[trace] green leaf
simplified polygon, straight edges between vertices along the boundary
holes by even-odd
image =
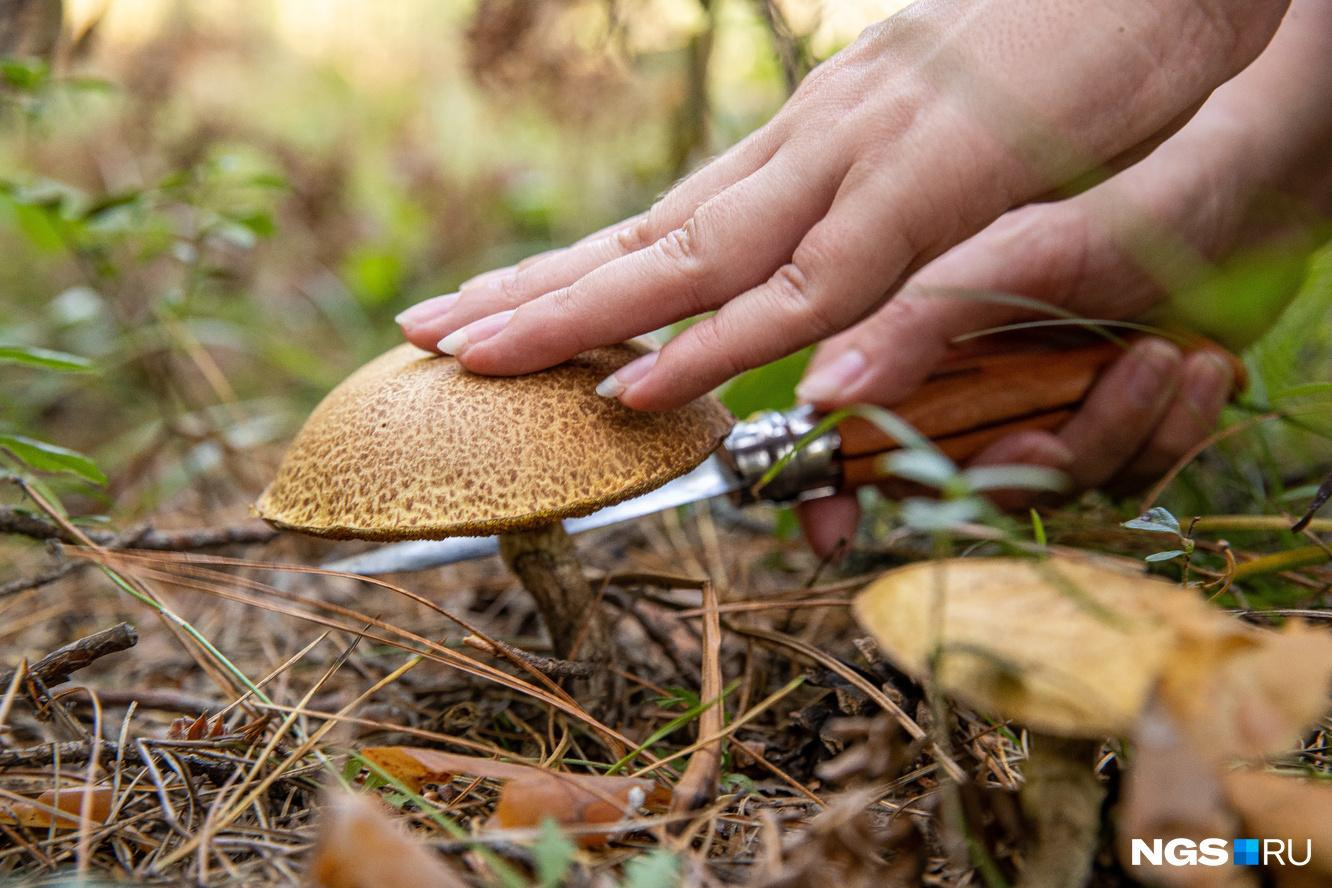
[[[1030,508],[1029,511],[1031,519],[1033,532],[1033,539],[1038,546],[1045,547],[1048,541],[1047,533],[1042,518],[1035,508]]]
[[[1122,526],[1126,528],[1162,533],[1182,535],[1178,520],[1167,509],[1160,507],[1154,507],[1135,519],[1123,522]]]
[[[965,470],[962,476],[972,491],[981,491],[999,489],[1022,489],[1047,491],[1059,493],[1069,489],[1069,478],[1064,473],[1047,467],[1014,464],[976,467]]]
[[[881,461],[884,470],[904,479],[937,488],[942,488],[958,474],[957,466],[947,457],[941,453],[929,450],[896,450],[885,455]]]
[[[80,356],[38,347],[16,346],[0,346],[0,364],[14,364],[66,372],[89,372],[95,369],[92,362]]]
[[[576,847],[551,818],[546,818],[541,822],[539,835],[531,849],[536,869],[537,883],[540,888],[555,888],[564,884],[576,854]]]
[[[962,499],[941,501],[922,498],[909,498],[901,502],[901,517],[904,523],[913,528],[926,531],[939,531],[952,529],[958,524],[973,521],[983,516],[985,508],[982,500],[973,497]]]
[[[50,70],[49,65],[41,59],[34,57],[19,57],[7,56],[0,59],[0,79],[7,85],[20,91],[34,92],[46,85],[49,80]]]
[[[1145,557],[1146,562],[1158,562],[1167,561],[1187,554],[1185,551],[1176,549],[1157,552]]]
[[[795,388],[802,377],[813,349],[806,349],[781,359],[746,372],[729,382],[719,396],[727,408],[737,417],[747,417],[760,410],[785,409],[795,404]]]
[[[96,464],[86,456],[76,451],[45,442],[17,435],[0,435],[0,447],[33,469],[45,472],[71,474],[97,485],[105,485],[108,479]]]
[[[657,849],[632,859],[625,866],[625,878],[621,888],[673,888],[680,883],[680,862],[675,853],[666,849]]]

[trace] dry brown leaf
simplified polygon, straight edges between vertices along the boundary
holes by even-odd
[[[614,776],[565,774],[532,768],[528,776],[507,781],[504,785],[491,824],[501,828],[535,827],[548,818],[563,826],[600,825],[613,824],[635,816],[641,807],[663,808],[670,803],[673,792],[646,779]],[[602,844],[607,838],[605,833],[583,833],[574,838],[585,846]]]
[[[308,868],[309,883],[324,888],[419,888],[424,885],[442,888],[465,888],[465,882],[443,860],[420,841],[412,837],[400,823],[392,819],[382,804],[370,797],[351,793],[341,793],[331,799],[323,813],[319,834]]]
[[[73,787],[56,792],[52,790],[44,791],[30,803],[10,804],[0,799],[0,823],[15,824],[35,828],[46,828],[51,826],[53,820],[56,829],[78,829],[85,797],[91,797],[90,821],[97,824],[104,823],[110,815],[113,798],[112,788],[108,787],[94,787],[89,790],[82,787]],[[68,815],[51,813],[46,807],[53,808]]]
[[[929,676],[947,693],[981,710],[1012,718],[1047,732],[1078,737],[1096,737],[1129,732],[1165,665],[1176,636],[1183,629],[1197,636],[1225,636],[1245,629],[1175,584],[1087,561],[1054,555],[1046,560],[1011,558],[953,559],[918,563],[886,573],[855,600],[856,617],[900,667],[917,676]]]
[[[1198,755],[1186,735],[1159,699],[1152,699],[1148,705],[1133,736],[1133,765],[1127,771],[1122,800],[1117,809],[1118,852],[1121,864],[1138,881],[1170,888],[1251,888],[1258,883],[1251,868],[1230,866],[1216,867],[1132,864],[1131,845],[1132,839],[1168,841],[1182,837],[1197,842],[1210,837],[1240,836],[1238,819],[1227,803],[1216,764]]]
[[[672,791],[650,780],[641,778],[563,773],[523,764],[510,763],[422,748],[401,746],[365,748],[361,755],[417,791],[424,783],[447,782],[456,774],[504,781],[492,823],[499,828],[537,827],[544,819],[551,819],[563,826],[615,823],[632,816],[642,807],[662,808],[670,803]],[[595,844],[605,841],[605,834],[585,834],[578,838],[584,844]]]
[[[1312,858],[1306,867],[1273,867],[1270,871],[1277,885],[1287,888],[1300,888],[1332,884],[1332,785],[1260,771],[1241,771],[1226,774],[1222,779],[1226,797],[1245,825],[1244,835],[1288,839],[1294,841],[1294,856],[1301,860],[1306,852],[1306,842],[1312,842]]]
[[[500,780],[526,776],[536,769],[532,766],[417,747],[395,746],[391,747],[368,747],[362,750],[361,755],[418,793],[425,783],[447,783],[457,774]]]

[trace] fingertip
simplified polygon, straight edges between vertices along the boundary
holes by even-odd
[[[1224,357],[1213,352],[1204,350],[1189,356],[1185,363],[1183,389],[1185,395],[1202,416],[1214,422],[1229,397],[1234,385],[1234,371],[1231,363]]]
[[[1152,337],[1135,344],[1122,361],[1128,365],[1123,391],[1130,404],[1137,409],[1146,410],[1160,405],[1169,399],[1177,385],[1177,375],[1184,358],[1178,346],[1164,339]]]
[[[1018,464],[1035,465],[1062,470],[1071,466],[1075,459],[1072,449],[1055,435],[1046,431],[1029,430],[1006,436],[983,450],[972,461],[972,465],[989,465]]]
[[[816,366],[809,368],[795,390],[795,394],[801,402],[824,406],[842,403],[848,391],[854,390],[856,384],[869,368],[869,362],[864,352],[857,348],[848,348]]]
[[[810,500],[796,505],[795,512],[809,546],[820,558],[827,558],[835,554],[853,538],[859,522],[860,508],[854,494],[837,494],[832,496]]]

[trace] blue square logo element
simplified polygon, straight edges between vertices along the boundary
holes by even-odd
[[[1239,866],[1259,866],[1259,840],[1255,838],[1238,838],[1233,840],[1233,864]]]

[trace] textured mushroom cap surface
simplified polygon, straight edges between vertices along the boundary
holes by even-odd
[[[257,514],[279,527],[327,537],[390,540],[497,534],[582,515],[651,490],[697,466],[717,447],[733,420],[716,399],[701,399],[672,412],[638,412],[594,393],[595,384],[644,351],[637,346],[621,345],[593,349],[555,368],[519,377],[485,377],[466,372],[456,360],[402,345],[366,364],[333,390],[312,413],[285,456],[275,479],[256,504]]]

